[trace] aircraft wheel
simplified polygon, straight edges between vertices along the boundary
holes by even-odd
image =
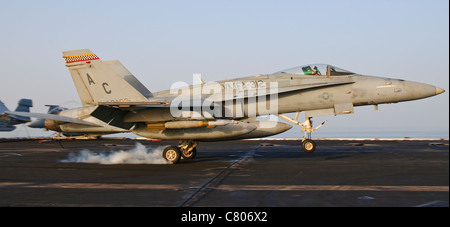
[[[311,153],[315,151],[316,147],[316,143],[312,140],[311,139],[307,139],[302,142],[302,147],[303,151],[307,153]]]
[[[186,152],[186,150],[183,150],[181,153],[182,157],[185,159],[194,159],[197,153],[197,149],[195,148],[189,152]]]
[[[169,146],[165,148],[163,152],[163,157],[167,160],[173,163],[173,164],[178,163],[181,158],[181,153],[178,147],[176,146]]]

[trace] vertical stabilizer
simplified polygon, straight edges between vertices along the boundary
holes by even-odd
[[[120,61],[116,60],[111,60],[113,61],[104,61],[104,63],[109,64],[107,65],[117,73],[132,86],[141,93],[144,97],[149,98],[153,97],[152,93],[130,72],[122,65]]]
[[[3,112],[8,111],[10,110],[5,106],[3,102],[0,101],[0,121],[6,122],[8,124],[19,124],[30,121],[30,117],[20,116],[12,114],[7,114]],[[15,110],[17,112],[30,112],[30,107],[33,107],[31,99],[21,99],[18,101],[18,105]],[[0,129],[0,131],[10,131],[15,129],[15,127],[11,128],[5,129]]]
[[[30,107],[33,107],[32,100],[30,99],[21,99],[18,101],[18,105],[16,109],[15,110],[15,111],[20,112],[30,112]]]
[[[32,100],[30,99],[21,99],[18,101],[18,105],[15,110],[17,112],[30,112],[30,107],[33,107]],[[15,118],[16,120],[23,121],[27,122],[30,121],[30,117],[19,116],[15,115],[11,115],[11,117]]]
[[[1,100],[0,102],[0,114],[4,113],[4,112],[9,110]]]
[[[147,100],[145,96],[131,84],[125,80],[120,71],[115,70],[111,65],[103,61],[88,49],[81,49],[83,50],[64,51],[63,55],[70,72],[83,106],[91,105],[95,105],[100,102],[143,102]]]

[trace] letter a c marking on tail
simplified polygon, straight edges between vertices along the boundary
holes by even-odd
[[[105,82],[106,83],[102,83],[102,86],[106,94],[111,94],[112,91],[108,89],[107,90],[107,86],[109,86],[109,84]],[[88,82],[89,82],[89,85],[93,84],[97,84],[95,82],[89,73],[86,73]]]
[[[89,85],[94,84],[95,84],[94,80],[92,78],[89,74],[90,73],[86,73],[89,84]]]
[[[105,83],[102,84],[103,87],[106,94],[111,94],[111,90],[107,90],[107,88],[105,87],[109,86],[109,84],[105,82]]]

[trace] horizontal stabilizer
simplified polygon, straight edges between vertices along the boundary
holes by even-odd
[[[34,113],[23,112],[9,111],[5,111],[5,113],[10,114],[27,117],[32,117],[40,119],[46,119],[64,122],[71,123],[80,124],[84,125],[101,127],[100,125],[90,122],[74,118],[73,118],[62,116],[52,114]]]

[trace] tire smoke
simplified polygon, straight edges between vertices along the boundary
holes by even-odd
[[[148,148],[140,143],[136,143],[135,147],[129,150],[124,150],[109,152],[104,152],[96,153],[86,149],[78,153],[70,153],[67,159],[60,161],[66,163],[94,163],[110,165],[115,164],[173,164],[162,157],[164,146],[154,147],[148,147]]]

